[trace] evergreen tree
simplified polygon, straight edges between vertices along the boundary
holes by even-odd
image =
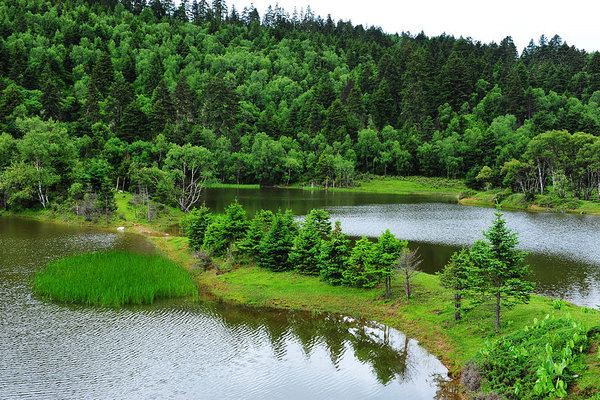
[[[375,264],[379,274],[384,278],[386,291],[385,294],[386,298],[390,298],[392,294],[391,289],[391,281],[393,276],[394,268],[403,251],[408,244],[404,241],[399,240],[387,229],[378,239],[376,246],[376,260]]]
[[[527,302],[534,285],[526,279],[529,274],[529,268],[524,261],[525,254],[517,249],[518,241],[517,234],[507,227],[501,213],[497,212],[493,223],[490,229],[484,233],[486,240],[476,242],[471,251],[471,259],[479,277],[479,287],[474,289],[483,295],[492,297],[495,304],[495,328],[500,330],[501,318],[501,306],[510,307],[515,304]]]
[[[196,251],[200,250],[204,243],[204,239],[207,228],[212,219],[212,214],[208,208],[203,206],[193,210],[184,217],[181,224],[184,231],[189,240],[189,244],[192,249]]]
[[[328,238],[322,242],[321,250],[318,256],[318,262],[321,279],[333,285],[341,285],[343,282],[343,273],[346,267],[348,259],[350,255],[350,240],[342,231],[340,222],[336,220],[335,227]]]
[[[377,249],[375,244],[365,237],[361,237],[355,244],[348,259],[346,267],[342,273],[342,283],[347,286],[367,288],[373,287],[382,280],[381,270],[377,264]]]
[[[478,285],[473,282],[477,275],[473,268],[468,248],[454,253],[439,275],[441,286],[452,290],[454,294],[454,307],[455,305],[454,319],[457,321],[461,320],[463,311],[463,301],[469,290]]]
[[[284,271],[293,269],[293,265],[289,262],[289,255],[293,247],[294,239],[296,233],[296,229],[292,213],[288,211],[284,212],[278,211],[274,217],[269,230],[262,240],[259,246],[259,256],[257,264],[261,267],[276,271]]]
[[[250,222],[245,237],[238,242],[238,248],[243,252],[251,256],[256,261],[260,254],[260,244],[263,237],[268,233],[274,218],[274,214],[269,210],[260,210],[255,213],[253,218]]]
[[[150,114],[150,127],[154,136],[155,136],[163,132],[167,123],[173,122],[175,115],[175,107],[174,107],[170,92],[165,83],[162,79],[154,91],[152,99],[152,110]]]
[[[319,257],[321,250],[321,245],[324,238],[328,236],[331,231],[331,224],[329,220],[329,214],[324,210],[315,209],[310,211],[298,233],[294,240],[292,251],[290,253],[290,263],[295,266],[296,270],[307,275],[319,275]]]

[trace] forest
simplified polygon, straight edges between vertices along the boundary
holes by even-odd
[[[189,211],[197,205],[206,182],[258,183],[264,186],[310,184],[331,187],[350,186],[367,175],[422,175],[463,179],[473,189],[506,188],[532,198],[548,192],[560,199],[600,200],[600,54],[569,46],[558,36],[531,41],[525,49],[517,49],[509,35],[499,43],[483,43],[471,38],[405,33],[384,33],[381,29],[315,15],[310,9],[286,10],[271,6],[263,16],[252,6],[239,10],[222,0],[181,1],[177,6],[170,0],[75,1],[19,0],[0,3],[0,205],[8,209],[45,208],[58,204],[71,204],[78,213],[110,214],[114,209],[114,191],[134,191],[143,198]]]

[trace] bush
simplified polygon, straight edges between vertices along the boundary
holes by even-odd
[[[280,210],[275,216],[267,233],[263,238],[259,246],[259,252],[258,265],[262,267],[270,269],[274,271],[284,271],[294,269],[289,260],[289,255],[292,249],[295,235],[297,230],[292,213],[288,211],[283,214]]]
[[[177,264],[163,257],[154,255],[142,255],[123,252],[112,251],[77,255],[53,261],[37,274],[34,280],[33,290],[38,295],[58,302],[115,307],[130,304],[150,304],[159,298],[190,296],[197,294],[197,290],[188,273]]]
[[[590,346],[586,330],[569,318],[548,317],[512,334],[489,345],[480,353],[478,364],[485,382],[484,389],[495,392],[510,399],[530,399],[542,397],[563,397],[566,393],[566,388],[573,378],[577,357]]]
[[[196,251],[200,250],[204,242],[204,237],[208,226],[212,219],[212,214],[208,208],[204,206],[193,210],[182,219],[181,224],[183,230],[185,234],[189,239],[189,243],[191,248]]]

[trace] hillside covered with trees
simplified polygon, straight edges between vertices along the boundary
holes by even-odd
[[[147,199],[178,206],[185,212],[197,204],[203,183],[210,181],[272,185],[307,183],[329,186],[349,186],[362,174],[439,176],[464,179],[473,188],[506,187],[531,197],[551,191],[555,196],[597,200],[600,195],[600,53],[576,49],[555,36],[532,41],[522,52],[508,36],[499,43],[484,43],[460,37],[385,33],[380,29],[317,16],[310,11],[271,7],[264,16],[252,7],[238,10],[221,0],[174,3],[168,0],[77,1],[19,0],[0,3],[0,203],[7,208],[47,207],[56,202],[107,213],[114,209],[114,189],[136,191]]]

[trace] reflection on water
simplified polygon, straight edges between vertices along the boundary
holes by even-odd
[[[419,346],[417,342],[392,329],[372,322],[356,321],[340,316],[237,307],[213,303],[163,302],[151,307],[139,307],[114,310],[62,306],[41,302],[30,295],[30,281],[34,272],[49,260],[70,253],[110,248],[118,248],[144,252],[152,251],[152,247],[139,236],[96,232],[16,219],[0,219],[0,378],[1,398],[88,398],[133,399],[195,398],[204,399],[227,398],[253,399],[276,398],[300,399],[343,398],[353,399],[374,398],[433,399],[438,391],[438,379],[447,380],[447,371],[441,363]]]
[[[313,208],[323,207],[330,210],[334,219],[341,220],[344,231],[355,236],[378,236],[384,229],[389,229],[398,236],[411,242],[411,246],[419,248],[424,260],[423,267],[427,272],[435,272],[441,269],[454,251],[480,238],[482,231],[488,228],[493,218],[494,210],[489,208],[467,207],[454,204],[451,198],[435,196],[405,196],[359,193],[348,193],[286,189],[255,190],[251,189],[210,189],[206,195],[206,205],[219,211],[235,199],[252,211],[262,208],[270,209],[289,208],[301,216]],[[577,304],[595,307],[600,306],[600,217],[568,214],[514,212],[506,211],[505,215],[509,226],[518,232],[522,248],[530,253],[527,259],[532,267],[532,278],[537,284],[536,292],[567,299]]]

